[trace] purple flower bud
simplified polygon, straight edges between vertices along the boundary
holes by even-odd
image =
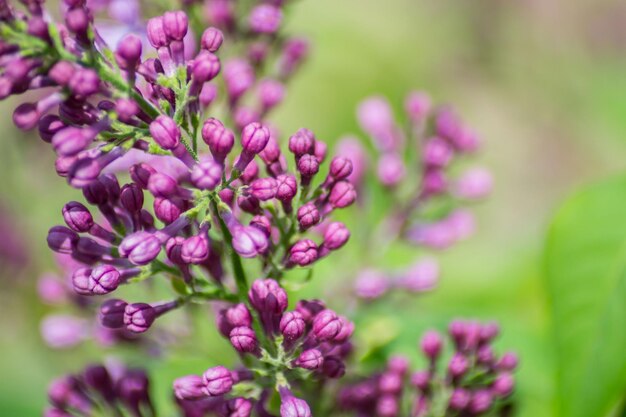
[[[456,379],[464,375],[468,371],[469,367],[469,362],[467,358],[463,354],[459,353],[455,353],[451,359],[448,365],[448,371],[451,376]]]
[[[485,324],[481,326],[480,331],[480,344],[488,343],[498,336],[500,330],[498,324],[494,322],[490,322]]]
[[[54,82],[61,86],[66,86],[70,80],[73,76],[76,68],[73,64],[67,61],[59,61],[49,70],[49,75]]]
[[[450,397],[449,404],[449,408],[456,411],[460,411],[464,409],[468,406],[471,396],[471,395],[467,390],[460,388],[455,388]]]
[[[255,78],[255,72],[251,65],[245,59],[234,59],[227,62],[225,65],[223,76],[226,84],[228,94],[231,102],[236,103],[239,98],[254,84]]]
[[[222,163],[234,146],[234,136],[232,132],[224,127],[224,126],[219,120],[212,118],[205,120],[201,133],[204,141],[208,145],[213,156],[217,162]]]
[[[145,163],[141,163],[132,166],[129,171],[132,180],[143,189],[147,189],[150,176],[157,171],[151,166]]]
[[[75,245],[78,241],[79,237],[76,232],[75,232],[70,229],[63,226],[54,226],[49,230],[47,238],[47,243],[50,249],[56,252],[66,254],[71,254]]]
[[[309,370],[315,370],[320,369],[324,362],[324,358],[322,353],[317,349],[310,349],[303,351],[295,361],[294,364],[299,367]]]
[[[303,205],[298,209],[297,213],[297,217],[301,232],[304,231],[316,225],[320,222],[321,217],[318,208],[312,203],[310,202]]]
[[[296,310],[300,313],[307,324],[311,324],[315,316],[326,309],[326,308],[323,302],[319,300],[300,300],[296,306]]]
[[[139,186],[134,183],[126,184],[122,187],[120,195],[120,201],[123,207],[131,213],[138,213],[142,209],[144,201],[144,197],[143,192]]]
[[[151,193],[156,197],[162,197],[166,198],[174,196],[178,191],[178,185],[176,181],[172,177],[158,172],[151,175],[148,182],[148,188]]]
[[[251,160],[247,167],[243,171],[239,179],[245,184],[249,184],[253,181],[258,178],[259,170],[258,165],[255,160]]]
[[[184,211],[185,207],[183,200],[176,198],[169,199],[163,198],[156,198],[153,205],[155,214],[158,219],[164,223],[169,224],[177,220]]]
[[[427,331],[422,338],[420,344],[422,350],[427,357],[432,361],[433,361],[438,357],[441,352],[443,344],[443,341],[440,334],[435,331]]]
[[[242,398],[234,398],[225,403],[223,407],[222,412],[224,417],[250,417],[252,410],[252,402],[246,399]]]
[[[249,224],[250,226],[255,228],[261,231],[266,237],[270,237],[272,231],[272,227],[271,222],[266,216],[262,215],[258,215],[253,217]]]
[[[53,137],[51,142],[56,153],[61,156],[73,156],[84,150],[93,140],[97,133],[94,129],[88,128],[79,128],[70,126],[58,131]]]
[[[144,407],[150,406],[149,389],[149,380],[147,374],[141,369],[130,369],[125,371],[118,381],[116,389],[118,396],[124,404],[131,409],[136,410],[142,409]]]
[[[417,371],[411,375],[411,384],[423,392],[426,392],[429,388],[431,380],[431,376],[430,372],[426,371]]]
[[[132,123],[135,116],[139,115],[140,109],[137,103],[131,99],[121,98],[116,101],[115,106],[115,110],[120,120],[126,123]]]
[[[233,249],[241,256],[245,258],[253,258],[266,251],[269,243],[267,237],[259,230],[253,227],[239,226],[232,229],[232,241]]]
[[[331,190],[329,197],[329,201],[333,208],[344,208],[349,206],[355,202],[356,198],[356,192],[353,185],[349,182],[345,181],[340,181],[335,184]]]
[[[396,280],[395,285],[398,287],[414,292],[424,292],[432,289],[437,285],[439,278],[439,264],[434,258],[426,258],[418,261],[409,268],[409,270]]]
[[[345,373],[345,365],[342,360],[338,357],[333,355],[325,357],[324,362],[322,366],[322,372],[325,376],[329,378],[336,379],[341,378]]]
[[[154,307],[149,304],[143,303],[133,303],[126,306],[123,319],[124,320],[124,324],[129,331],[136,333],[142,333],[148,330],[157,317],[157,313]]]
[[[335,338],[340,333],[343,323],[333,310],[326,309],[316,315],[313,321],[313,332],[316,338],[321,341],[329,341]]]
[[[469,200],[475,200],[484,198],[491,193],[493,186],[493,180],[489,171],[482,168],[473,168],[464,172],[455,182],[453,192],[458,197]]]
[[[513,376],[509,373],[501,373],[495,379],[491,388],[494,395],[501,397],[505,397],[510,395],[513,391],[515,384]]]
[[[484,413],[490,409],[493,402],[493,398],[491,393],[487,390],[478,390],[472,394],[468,407],[469,411],[474,414],[479,414]]]
[[[423,192],[427,195],[436,195],[442,193],[446,190],[448,184],[445,175],[442,170],[434,169],[430,169],[425,172],[423,179]]]
[[[297,241],[290,249],[289,254],[289,263],[301,266],[305,266],[309,265],[318,259],[318,252],[317,245],[312,240],[306,239]]]
[[[276,177],[277,185],[276,193],[275,197],[279,200],[284,203],[290,203],[295,196],[297,192],[297,182],[294,176],[287,174],[282,174]]]
[[[202,48],[214,53],[218,51],[222,44],[224,39],[222,33],[218,28],[210,27],[204,31],[201,38],[201,44]]]
[[[161,243],[155,235],[145,231],[139,231],[127,236],[121,243],[119,247],[119,253],[121,257],[128,258],[134,265],[146,265],[153,261],[158,255],[161,249]]]
[[[242,211],[252,214],[257,214],[261,212],[260,205],[260,201],[255,197],[251,195],[242,195],[237,198],[237,204]]]
[[[338,156],[334,158],[331,162],[329,172],[329,176],[334,180],[341,180],[347,178],[351,175],[353,170],[353,166],[352,161],[348,158]]]
[[[73,201],[66,204],[63,208],[62,213],[65,221],[68,226],[69,227],[76,232],[88,232],[94,224],[93,217],[87,208],[83,204]]]
[[[204,159],[197,163],[196,163],[192,169],[190,178],[193,184],[198,188],[204,190],[213,190],[221,182],[222,178],[223,169],[221,164],[211,159]]]
[[[279,67],[280,73],[284,76],[289,76],[295,71],[304,60],[308,54],[309,50],[309,44],[306,39],[298,38],[293,38],[286,41],[283,48],[279,63]]]
[[[188,375],[176,379],[173,383],[174,395],[180,400],[197,400],[205,397],[203,377],[196,375]]]
[[[119,42],[116,53],[116,61],[120,67],[125,70],[132,70],[136,69],[141,59],[142,49],[142,43],[140,38],[134,34],[128,34]]]
[[[80,68],[75,71],[68,83],[68,87],[74,96],[83,97],[88,97],[98,92],[100,88],[100,80],[96,70]]]
[[[397,398],[393,395],[386,394],[388,395],[382,395],[378,400],[376,406],[376,412],[378,416],[383,417],[397,417],[399,413],[399,404]]]
[[[340,319],[342,324],[341,329],[337,335],[333,338],[333,342],[339,344],[346,342],[351,337],[353,333],[355,328],[354,324],[345,317],[340,315]]]
[[[164,115],[160,115],[149,125],[150,134],[158,145],[164,149],[169,150],[176,148],[179,145],[181,137],[181,132],[174,120],[169,117]]]
[[[453,156],[453,149],[446,141],[438,137],[434,137],[427,140],[424,146],[422,157],[424,164],[428,167],[442,168],[449,164]]]
[[[329,250],[336,250],[342,247],[349,240],[350,236],[350,232],[344,224],[340,222],[333,222],[328,225],[324,233],[324,238],[323,247]]]
[[[358,297],[368,300],[374,300],[384,295],[389,288],[388,279],[383,274],[376,270],[370,269],[364,269],[359,273],[355,283],[355,289]]]
[[[107,294],[115,290],[121,282],[121,276],[119,271],[111,265],[100,265],[91,270],[88,279],[88,293],[91,295],[100,295]]]
[[[394,149],[396,145],[393,141],[390,134],[395,128],[395,123],[391,107],[385,98],[376,96],[364,100],[359,106],[357,110],[357,115],[361,128],[376,140],[376,145],[381,149],[386,151]]]
[[[233,383],[231,372],[223,366],[218,366],[216,367],[210,368],[205,371],[202,377],[204,385],[204,394],[211,397],[224,395],[231,391]]]
[[[212,53],[203,50],[196,58],[191,65],[191,72],[193,80],[199,85],[203,84],[214,79],[218,75],[221,68],[221,65],[218,57]]]
[[[181,11],[167,11],[163,16],[163,28],[166,35],[168,39],[178,41],[182,41],[187,33],[188,29],[188,18],[185,12]]]
[[[255,122],[245,126],[242,132],[241,141],[244,152],[247,152],[253,154],[258,154],[263,150],[269,141],[270,133],[269,129],[265,126]]]
[[[263,201],[267,201],[275,197],[276,192],[277,188],[277,181],[273,178],[270,177],[266,178],[260,178],[253,181],[250,185],[250,191],[253,196],[259,200]]]
[[[327,149],[327,145],[324,141],[316,140],[314,148],[314,155],[317,159],[320,164],[324,162],[326,158]]]
[[[263,4],[253,8],[249,17],[249,24],[252,31],[259,33],[274,33],[279,29],[282,19],[282,12],[278,7],[267,4]]]
[[[287,295],[284,289],[273,279],[260,279],[253,282],[248,295],[251,304],[259,313],[268,313],[277,315],[281,314],[286,310],[288,303]]]
[[[313,154],[315,147],[315,135],[308,129],[303,128],[298,130],[295,134],[290,137],[289,142],[289,149],[295,156],[297,160],[304,155],[309,154]]]
[[[186,263],[182,257],[182,246],[185,240],[185,238],[181,236],[177,236],[171,238],[167,240],[165,248],[166,254],[169,260],[173,263],[177,265],[183,265]]]
[[[310,408],[306,401],[295,397],[293,395],[290,390],[284,387],[280,387],[279,391],[281,399],[280,414],[281,417],[311,417],[312,415]]]
[[[430,111],[431,107],[431,100],[427,93],[418,91],[410,92],[405,101],[405,110],[410,120],[414,123],[421,123],[428,115]]]
[[[285,88],[283,84],[278,81],[270,79],[266,79],[261,81],[258,86],[258,90],[259,100],[263,109],[266,111],[276,106],[282,102],[284,98],[285,94]]]
[[[503,355],[496,365],[497,369],[505,371],[513,371],[517,367],[519,362],[518,357],[515,353],[511,352],[507,352],[503,354]]]
[[[58,116],[48,114],[44,116],[39,120],[38,125],[38,131],[41,139],[48,143],[50,143],[55,134],[67,126],[62,121]]]
[[[114,391],[113,381],[109,372],[103,365],[90,365],[83,371],[83,377],[86,385],[95,390],[108,401],[114,400],[115,396],[115,389]]]
[[[86,321],[72,316],[60,315],[52,315],[47,317],[42,321],[40,330],[43,339],[48,346],[59,349],[73,347],[84,340],[89,330]]]
[[[487,366],[492,365],[495,359],[495,354],[492,347],[490,345],[480,346],[476,353],[476,358],[478,363]]]
[[[169,45],[169,41],[165,32],[164,25],[163,17],[160,16],[149,19],[147,23],[147,36],[149,41],[152,46],[156,49]]]
[[[104,327],[116,329],[124,326],[124,315],[127,304],[128,305],[125,301],[118,299],[111,299],[106,301],[101,305],[99,313],[99,318],[101,323]]]
[[[265,148],[259,155],[263,161],[268,165],[272,164],[274,162],[278,161],[281,155],[281,150],[276,138],[277,133],[270,129],[271,135]]]
[[[236,327],[252,327],[252,317],[248,309],[244,303],[240,303],[226,309],[221,310],[218,316],[218,328],[223,336],[229,337],[231,330]]]
[[[250,353],[256,351],[258,344],[255,332],[252,328],[243,326],[232,328],[229,337],[231,343],[236,350],[241,353]]]
[[[185,263],[197,264],[201,263],[207,259],[209,255],[209,246],[207,237],[202,235],[197,235],[186,239],[183,244],[181,253],[182,259]]]
[[[399,184],[406,175],[406,171],[404,163],[400,155],[392,153],[385,154],[379,159],[377,173],[379,179],[384,186],[393,187]]]
[[[287,341],[294,341],[300,338],[304,333],[306,326],[306,324],[302,316],[299,312],[295,311],[291,311],[283,314],[279,326],[280,331]]]
[[[67,28],[72,32],[78,35],[85,35],[88,29],[89,25],[89,17],[86,12],[84,8],[75,8],[68,11],[65,15],[65,20]]]
[[[308,183],[310,179],[319,171],[319,162],[315,156],[306,154],[308,155],[304,155],[298,159],[297,166],[298,171],[301,175],[304,182]]]

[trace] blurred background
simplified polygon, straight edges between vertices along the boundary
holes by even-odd
[[[273,117],[286,134],[306,125],[329,144],[345,133],[358,133],[354,110],[360,99],[373,93],[385,94],[400,112],[405,94],[412,88],[429,91],[437,102],[453,103],[466,122],[479,132],[485,145],[479,162],[492,170],[497,184],[491,198],[477,208],[478,230],[476,236],[442,255],[442,278],[439,290],[400,305],[373,305],[359,321],[361,333],[382,323],[396,331],[393,349],[414,356],[420,332],[431,327],[443,329],[451,317],[471,317],[499,320],[503,330],[497,347],[516,350],[521,357],[518,392],[519,416],[555,416],[556,359],[548,293],[542,274],[542,259],[547,227],[558,205],[577,187],[623,171],[626,164],[626,4],[620,0],[438,0],[318,0],[299,2],[288,21],[289,30],[305,34],[314,41],[312,57],[291,86],[287,101]],[[61,222],[60,208],[67,200],[83,198],[53,172],[53,152],[38,139],[15,130],[10,121],[13,103],[2,102],[0,123],[4,136],[0,162],[0,231],[7,256],[0,257],[0,411],[3,416],[38,416],[45,402],[45,387],[52,378],[103,356],[98,347],[89,345],[67,351],[52,351],[43,345],[39,331],[40,320],[49,310],[36,299],[36,278],[55,267],[44,239],[50,226]],[[183,351],[165,363],[134,358],[156,374],[156,389],[167,401],[172,376],[204,368],[219,358],[221,341],[209,334],[199,352],[207,352],[207,357],[191,359]],[[308,294],[330,288],[324,283],[343,279],[332,266],[324,261]],[[348,245],[345,262],[358,263],[358,254]],[[389,264],[406,262],[406,253],[387,260]]]

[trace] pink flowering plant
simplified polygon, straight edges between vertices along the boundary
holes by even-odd
[[[196,304],[212,307],[216,328],[241,359],[237,367],[213,366],[172,380],[172,398],[181,416],[269,416],[294,417],[344,415],[388,417],[510,415],[517,357],[512,353],[498,355],[491,345],[499,330],[496,324],[454,320],[449,327],[449,343],[435,330],[425,334],[420,344],[427,368],[410,373],[408,359],[393,355],[374,370],[360,365],[353,320],[358,310],[334,311],[322,300],[298,299],[290,290],[314,278],[315,263],[337,255],[354,234],[384,254],[396,240],[417,247],[441,250],[470,235],[474,224],[466,203],[485,197],[492,187],[489,172],[463,162],[480,147],[477,137],[450,108],[433,106],[427,94],[415,91],[406,97],[404,121],[399,122],[384,97],[366,98],[357,110],[358,120],[371,145],[349,138],[338,142],[334,153],[310,129],[302,128],[285,138],[267,117],[284,99],[288,83],[308,56],[308,41],[280,31],[291,1],[183,1],[175,11],[149,10],[155,15],[144,23],[135,2],[64,0],[61,20],[56,22],[42,0],[0,1],[1,97],[27,95],[12,115],[17,128],[36,131],[54,149],[56,172],[85,198],[67,203],[60,211],[65,224],[51,227],[46,242],[56,254],[62,277],[46,275],[39,282],[39,293],[46,303],[75,305],[76,315],[49,315],[42,324],[43,337],[53,348],[69,347],[89,338],[104,346],[131,345],[135,349],[163,354],[179,337],[194,337],[180,331],[187,317],[179,312]],[[46,417],[89,416],[159,416],[151,397],[149,375],[143,370],[110,363],[90,366],[51,383]],[[440,275],[437,261],[430,256],[404,271],[382,271],[365,261],[355,279],[354,296],[374,300],[397,288],[420,293],[434,288]],[[372,186],[365,176],[376,178],[393,203],[384,215],[370,214]],[[368,221],[353,231],[337,219],[337,213],[350,210]],[[166,280],[170,284],[162,301],[149,301],[145,291]],[[134,299],[120,298],[122,287],[144,288],[128,294]],[[167,331],[166,315],[177,325]]]

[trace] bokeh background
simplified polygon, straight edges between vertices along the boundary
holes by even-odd
[[[437,101],[453,103],[467,122],[480,133],[485,145],[479,161],[491,169],[497,181],[493,196],[477,208],[478,235],[441,256],[443,274],[439,290],[408,302],[373,305],[359,321],[361,333],[384,327],[394,334],[393,349],[414,356],[418,337],[425,328],[443,328],[451,317],[473,317],[498,320],[504,329],[497,346],[516,350],[522,358],[517,395],[520,403],[519,416],[554,416],[557,372],[549,298],[542,267],[546,230],[557,207],[577,187],[623,171],[626,164],[626,4],[620,0],[437,0],[302,0],[289,18],[290,30],[306,34],[315,42],[312,57],[290,88],[288,99],[274,117],[285,133],[306,125],[330,143],[345,133],[358,132],[354,109],[361,98],[374,93],[384,93],[399,110],[408,89],[427,89]],[[0,260],[0,416],[39,416],[48,381],[67,370],[77,370],[84,364],[104,355],[97,347],[88,345],[68,351],[52,351],[43,345],[39,332],[39,321],[50,310],[38,302],[35,288],[38,275],[55,267],[45,242],[47,228],[61,221],[60,210],[65,201],[81,197],[53,173],[53,152],[36,138],[17,131],[9,122],[13,103],[0,103],[2,138],[0,161],[1,238],[9,240],[8,227],[18,231],[12,255]],[[131,360],[150,368],[156,378],[157,401],[167,401],[172,376],[203,369],[215,361],[232,359],[227,350],[221,358],[221,342],[208,329],[200,347],[184,349],[164,363],[137,357]],[[341,272],[362,261],[352,244],[338,264],[323,263],[310,292],[329,291],[334,282],[351,279]],[[385,259],[387,264],[407,262],[410,257],[405,253]]]

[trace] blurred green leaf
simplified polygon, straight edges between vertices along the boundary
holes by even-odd
[[[568,200],[557,214],[551,227],[545,254],[546,277],[551,297],[558,362],[559,415],[571,417],[599,417],[607,415],[618,403],[625,392],[626,384],[626,218],[626,177],[621,176],[585,189]]]

